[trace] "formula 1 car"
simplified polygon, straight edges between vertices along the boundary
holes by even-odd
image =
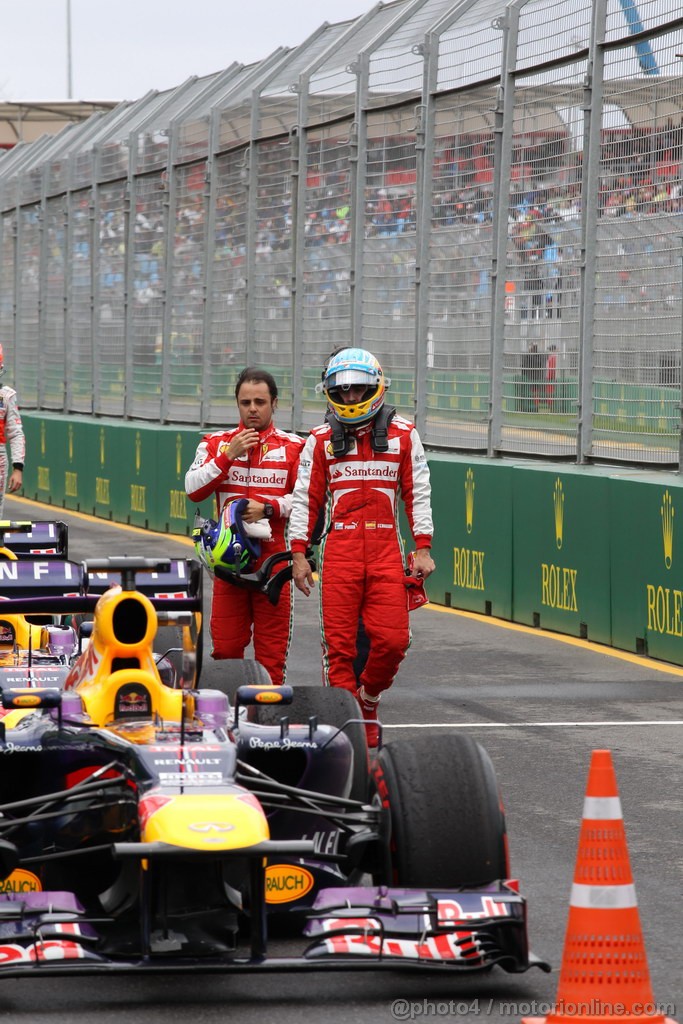
[[[59,671],[52,666],[65,666],[67,657],[74,651],[75,633],[70,627],[63,625],[54,616],[36,616],[31,618],[21,615],[0,616],[0,667],[16,668],[19,664],[33,668],[32,677],[34,682],[52,686],[60,680]],[[0,592],[12,586],[20,571],[26,587],[39,584],[43,570],[19,569],[16,563],[27,561],[34,563],[68,559],[68,528],[64,522],[24,521],[1,521],[0,526]]]
[[[52,562],[32,589],[20,585],[20,567],[5,594],[3,614],[93,614],[90,640],[72,657],[60,686],[10,685],[1,678],[0,750],[0,976],[192,970],[213,971],[349,968],[447,968],[456,973],[500,967],[514,973],[542,963],[528,951],[525,902],[509,875],[504,817],[492,764],[482,748],[465,736],[388,743],[370,768],[363,724],[351,695],[341,691],[273,686],[258,662],[226,662],[225,677],[212,689],[201,689],[184,677],[164,684],[152,646],[159,613],[196,615],[201,602],[200,565],[188,560],[182,596],[160,592],[159,582],[171,573],[172,561],[122,558],[83,563]],[[303,948],[286,957],[269,954],[267,933],[274,922],[296,935]]]
[[[0,522],[0,684],[29,685],[61,686],[72,658],[84,648],[91,628],[88,624],[98,596],[120,578],[115,570],[95,574],[89,579],[90,611],[72,614],[68,600],[66,614],[37,613],[29,615],[12,613],[4,598],[8,595],[30,597],[76,596],[74,588],[82,570],[68,561],[68,529],[65,523],[48,521]],[[167,684],[182,679],[190,687],[197,681],[201,668],[202,640],[202,609],[172,615],[175,600],[187,597],[190,590],[200,588],[201,575],[197,569],[190,570],[186,559],[169,560],[167,573],[151,575],[140,587],[151,597],[166,599],[166,609],[158,605],[155,656],[159,671]],[[46,564],[56,560],[62,562],[62,567]]]
[[[39,557],[43,559],[68,559],[68,526],[62,521],[18,521],[2,520],[0,524],[0,558],[19,559],[33,559]]]

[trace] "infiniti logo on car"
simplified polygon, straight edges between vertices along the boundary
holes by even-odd
[[[214,832],[228,832],[234,830],[235,825],[222,822],[201,822],[191,824],[188,826],[190,830],[203,833]]]

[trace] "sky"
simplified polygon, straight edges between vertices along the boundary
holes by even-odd
[[[324,22],[334,23],[358,17],[374,7],[373,0],[162,0],[70,0],[71,24],[71,98],[78,100],[135,100],[152,89],[160,91],[178,86],[192,75],[201,76],[223,70],[235,61],[248,64],[261,60],[281,46],[296,47]],[[67,37],[69,0],[0,0],[0,20],[3,42],[0,63],[0,100],[56,100],[69,98],[69,67]]]

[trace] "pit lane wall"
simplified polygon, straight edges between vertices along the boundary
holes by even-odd
[[[490,459],[430,453],[435,524],[434,558],[438,567],[427,588],[433,602],[584,638],[683,665],[683,524],[683,480],[676,474],[639,472],[627,469]],[[22,494],[46,503],[161,532],[189,534],[195,507],[185,497],[184,476],[203,432],[196,428],[23,413],[28,452]],[[212,514],[212,502],[201,505],[203,515]]]

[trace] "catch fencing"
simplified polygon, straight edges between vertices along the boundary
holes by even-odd
[[[416,421],[429,447],[495,456],[533,455],[582,462],[603,461],[678,467],[681,447],[682,247],[683,225],[683,18],[676,0],[459,0],[401,0],[375,6],[359,19],[323,25],[297,47],[118,106],[30,145],[20,144],[0,159],[0,332],[7,368],[25,409],[212,427],[234,422],[234,380],[242,366],[257,364],[273,370],[281,390],[279,425],[305,431],[321,419],[322,405],[314,389],[327,354],[338,345],[360,344],[374,351],[392,378],[392,402]]]

